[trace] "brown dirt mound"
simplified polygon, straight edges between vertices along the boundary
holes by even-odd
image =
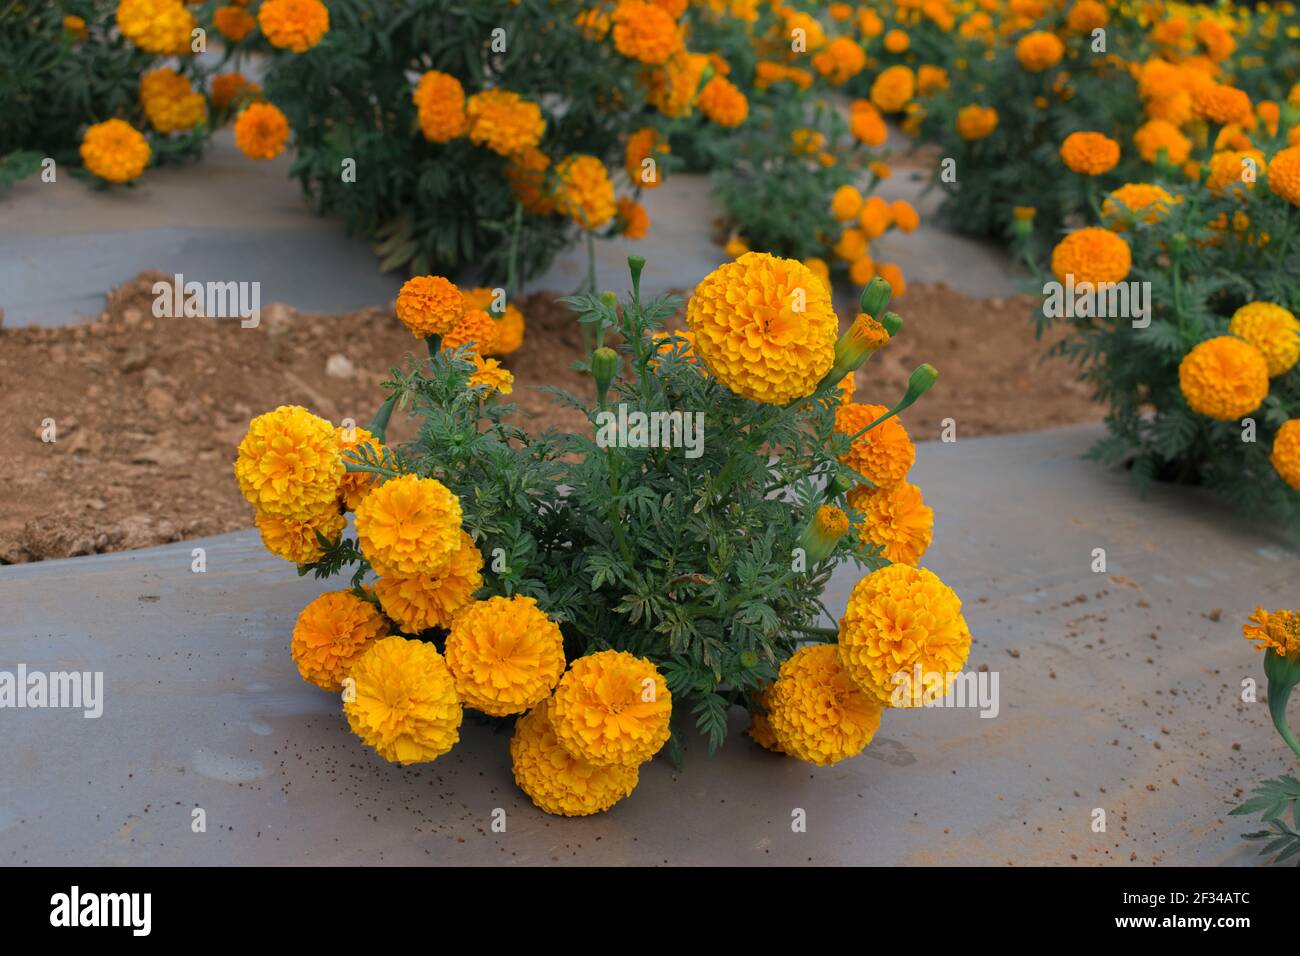
[[[279,304],[263,308],[261,326],[249,330],[230,320],[153,318],[151,285],[167,276],[147,272],[109,294],[106,309],[92,322],[68,327],[0,329],[0,414],[13,430],[0,469],[7,504],[0,516],[0,564],[135,548],[251,527],[253,514],[235,486],[231,464],[250,417],[286,403],[299,403],[336,422],[349,418],[364,425],[373,413],[389,370],[424,350],[386,309],[367,309],[344,315],[308,315]],[[914,285],[897,305],[907,321],[904,334],[858,375],[859,400],[889,404],[899,396],[913,366],[927,360],[943,372],[935,389],[903,417],[916,439],[937,438],[942,418],[955,418],[960,437],[1030,429],[1101,417],[1061,363],[1039,364],[1044,345],[1032,339],[1027,301],[971,300],[944,286]],[[517,377],[513,396],[520,423],[531,429],[581,427],[581,415],[554,405],[536,386],[553,384],[585,395],[591,384],[570,367],[581,354],[581,333],[554,293],[536,293],[520,303],[529,324],[524,346],[506,362]],[[410,421],[395,420],[390,436],[399,442],[414,434]]]

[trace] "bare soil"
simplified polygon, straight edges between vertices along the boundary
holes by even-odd
[[[109,293],[104,311],[85,324],[52,328],[0,328],[0,415],[9,437],[1,460],[0,564],[131,549],[252,527],[252,511],[237,490],[231,466],[249,418],[285,403],[300,403],[336,422],[370,420],[390,369],[423,349],[387,309],[374,308],[341,315],[306,315],[282,304],[265,307],[258,328],[244,329],[234,320],[153,318],[151,285],[166,275],[145,273]],[[904,333],[857,375],[858,400],[890,404],[901,395],[911,368],[926,360],[942,372],[933,391],[903,416],[916,440],[938,438],[944,418],[954,418],[960,437],[1042,428],[1102,417],[1064,363],[1038,361],[1048,343],[1035,341],[1029,321],[1031,300],[973,300],[943,285],[914,284],[895,306],[905,319]],[[519,422],[532,430],[582,427],[580,414],[556,406],[537,386],[553,385],[584,393],[591,385],[571,368],[583,349],[578,326],[554,293],[538,292],[520,302],[528,323],[524,346],[506,361],[516,378],[513,400]],[[395,419],[389,437],[400,441],[413,435],[412,422]]]

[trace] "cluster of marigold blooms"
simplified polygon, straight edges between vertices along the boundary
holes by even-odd
[[[357,544],[378,577],[360,589],[323,593],[301,612],[292,633],[291,656],[305,680],[342,695],[350,729],[385,759],[404,764],[432,761],[456,744],[465,707],[496,717],[517,717],[510,749],[515,781],[538,807],[553,814],[586,815],[608,809],[635,789],[640,765],[655,755],[669,738],[672,696],[653,662],[619,650],[599,650],[566,662],[561,631],[530,596],[480,596],[484,589],[482,553],[464,526],[458,498],[437,479],[405,473],[380,483],[372,472],[346,469],[363,444],[377,456],[380,440],[363,428],[340,429],[300,407],[284,406],[253,419],[238,451],[234,472],[243,495],[254,505],[265,544],[273,553],[300,563],[320,557],[316,531],[330,541],[342,534],[345,510],[354,511]],[[871,741],[886,706],[922,706],[943,695],[969,654],[970,636],[957,595],[932,572],[915,566],[931,539],[933,514],[907,479],[916,449],[895,417],[866,429],[889,410],[850,402],[852,373],[902,325],[896,314],[860,315],[843,336],[822,279],[798,262],[752,252],[719,268],[698,286],[687,305],[688,333],[669,333],[658,347],[679,348],[684,338],[692,365],[746,399],[775,405],[798,403],[819,391],[836,398],[835,428],[853,438],[842,461],[867,481],[847,492],[847,504],[862,517],[856,532],[861,547],[895,561],[857,582],[833,643],[804,646],[781,665],[778,678],[765,689],[749,733],[764,747],[824,766],[857,754]],[[417,338],[447,343],[475,311],[450,281],[430,275],[407,283],[399,296],[397,314]],[[803,539],[814,562],[830,555],[851,524],[845,510],[829,503],[820,508]],[[939,682],[900,696],[894,677],[917,669]],[[490,379],[468,383],[487,399],[498,386]],[[876,279],[876,312],[888,301],[888,286]],[[443,651],[420,637],[433,630],[446,635]],[[805,306],[802,319],[789,322],[796,302]]]

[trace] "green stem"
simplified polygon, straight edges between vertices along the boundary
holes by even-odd
[[[517,261],[519,240],[522,227],[522,205],[517,203],[515,209],[512,230],[509,256],[507,264],[507,278],[506,297],[507,303],[513,301],[517,291],[518,279],[518,265]]]
[[[387,428],[393,411],[399,398],[399,394],[393,394],[379,408],[367,429],[381,444],[385,442]]]

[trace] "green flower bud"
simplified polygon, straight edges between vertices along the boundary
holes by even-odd
[[[862,312],[874,318],[880,316],[889,303],[892,293],[892,288],[889,282],[882,277],[877,275],[872,278],[863,290],[860,299],[860,304]]]
[[[619,365],[619,358],[617,352],[612,348],[605,346],[595,350],[592,357],[592,371],[595,382],[599,404],[604,406],[610,386],[617,373]]]
[[[817,564],[826,559],[834,550],[839,540],[848,529],[848,519],[843,510],[832,505],[821,505],[800,538],[800,546],[804,549],[809,567]]]

